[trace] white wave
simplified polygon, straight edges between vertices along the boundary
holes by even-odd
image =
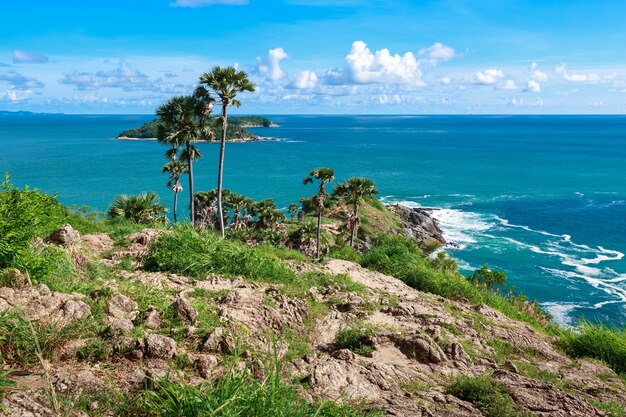
[[[444,238],[448,241],[458,244],[462,250],[469,244],[476,243],[479,235],[483,232],[492,228],[494,224],[487,221],[486,216],[473,212],[465,211],[454,209],[440,209],[432,211],[432,217],[437,220],[443,232]]]
[[[574,310],[578,308],[582,308],[583,306],[573,303],[544,302],[546,303],[541,303],[541,307],[547,311],[552,316],[554,321],[564,326],[571,326],[573,321],[570,315]]]

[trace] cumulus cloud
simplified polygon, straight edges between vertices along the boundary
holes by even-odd
[[[457,55],[456,51],[452,48],[438,42],[427,48],[421,49],[419,52],[419,56],[427,62],[433,65],[442,62],[448,61],[456,57]]]
[[[64,78],[59,81],[63,84],[74,85],[76,90],[95,90],[103,88],[119,88],[125,91],[149,91],[174,93],[179,92],[187,86],[180,84],[165,83],[161,78],[154,80],[139,70],[130,66],[124,61],[120,61],[118,67],[114,69],[106,71],[100,71],[93,73],[76,71],[64,74]]]
[[[531,78],[536,81],[544,82],[548,81],[548,74],[538,69],[538,66],[536,62],[533,62],[530,67]]]
[[[40,64],[49,62],[49,58],[47,56],[35,53],[31,53],[15,49],[13,52],[13,63],[35,63]]]
[[[327,84],[399,84],[417,86],[423,86],[422,73],[419,62],[411,51],[401,55],[397,53],[393,54],[386,48],[372,53],[364,41],[354,41],[350,52],[345,56],[345,69],[331,69],[327,71],[324,77]]]
[[[275,81],[282,79],[286,75],[280,65],[280,61],[290,58],[283,48],[276,48],[268,51],[267,57],[263,59],[259,57],[257,59],[258,63],[257,68],[258,72],[264,75],[268,80]]]
[[[602,77],[595,73],[570,73],[567,68],[565,64],[561,64],[555,68],[555,73],[562,76],[566,80],[572,82],[586,82],[593,83],[601,81]]]
[[[541,87],[539,83],[537,81],[533,80],[529,80],[527,84],[526,92],[527,91],[537,93],[541,92]]]
[[[498,83],[500,79],[504,77],[504,72],[501,70],[490,68],[492,69],[487,69],[483,71],[477,71],[474,75],[474,83],[484,85],[492,85]]]
[[[247,0],[177,0],[169,4],[172,7],[188,7],[190,8],[203,7],[220,4],[225,5],[246,5],[250,2]]]
[[[451,83],[451,81],[450,77],[446,76],[442,77],[439,80],[441,84],[447,85]]]
[[[29,90],[35,88],[43,88],[44,84],[40,81],[35,78],[25,76],[21,74],[14,71],[8,71],[10,72],[0,74],[0,81],[3,81],[9,83],[11,88],[17,90]]]
[[[289,88],[304,89],[312,89],[317,87],[319,80],[316,73],[314,71],[304,70],[298,74],[293,82],[289,84]]]
[[[517,86],[514,80],[510,79],[507,79],[500,87],[500,89],[509,90],[513,90],[517,89]]]

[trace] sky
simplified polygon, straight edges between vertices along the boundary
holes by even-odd
[[[156,106],[173,95],[191,93],[200,75],[216,65],[234,65],[248,72],[258,91],[243,96],[239,113],[252,114],[626,114],[626,2],[622,0],[581,1],[577,0],[411,0],[113,0],[88,2],[75,0],[4,0],[1,6],[3,21],[0,27],[0,110],[100,114],[153,114]]]

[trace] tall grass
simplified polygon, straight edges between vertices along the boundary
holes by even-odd
[[[593,324],[588,322],[583,322],[575,329],[564,330],[561,337],[561,345],[570,356],[577,357],[587,357],[601,360],[618,373],[626,374],[626,329],[620,330],[612,329],[602,325]]]
[[[449,389],[451,394],[463,400],[473,403],[481,412],[484,417],[531,417],[531,414],[524,411],[513,401],[503,385],[496,381],[489,375],[482,375],[477,377],[467,376],[462,376],[454,380]]]

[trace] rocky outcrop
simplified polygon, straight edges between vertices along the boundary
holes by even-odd
[[[69,247],[76,244],[80,241],[80,236],[79,232],[74,229],[71,225],[67,224],[56,231],[52,233],[49,237],[45,239],[46,242],[58,245],[64,247]]]
[[[416,240],[421,245],[426,245],[435,243],[446,244],[446,241],[436,219],[431,214],[433,209],[419,208],[412,208],[398,204],[386,206],[400,218],[403,223],[403,231],[405,235]]]

